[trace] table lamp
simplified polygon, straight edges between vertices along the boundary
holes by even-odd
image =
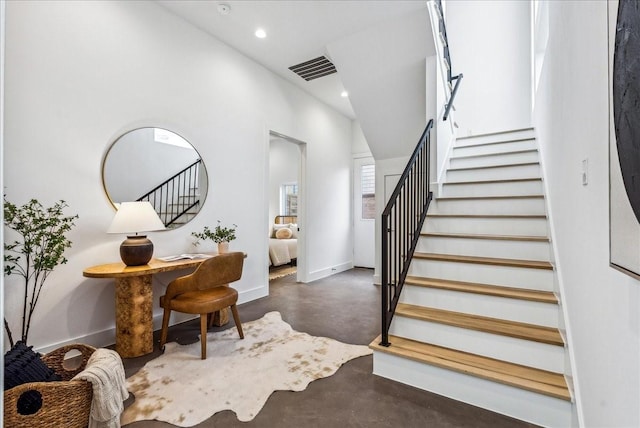
[[[147,200],[143,202],[125,202],[121,203],[106,233],[125,233],[129,236],[122,243],[120,247],[120,255],[123,262],[128,266],[146,265],[152,257],[153,253],[153,243],[144,235],[138,235],[139,232],[155,231],[165,229],[165,226],[152,206]]]

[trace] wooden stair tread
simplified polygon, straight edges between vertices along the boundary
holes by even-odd
[[[421,236],[430,237],[455,238],[473,239],[496,240],[520,241],[539,242],[549,242],[549,238],[545,236],[535,236],[513,235],[500,235],[482,234],[460,233],[425,232],[420,234]]]
[[[565,378],[562,374],[542,370],[451,349],[394,336],[388,336],[392,346],[387,347],[379,345],[381,338],[379,335],[369,346],[373,350],[399,356],[420,362],[455,371],[541,394],[569,401],[571,397]]]
[[[499,200],[508,199],[544,199],[544,195],[540,194],[534,194],[530,195],[515,195],[493,196],[467,196],[445,197],[437,197],[435,201],[442,201],[465,200],[486,200],[495,199]]]
[[[485,284],[422,277],[408,276],[406,279],[406,284],[417,286],[478,294],[508,298],[554,304],[558,303],[557,299],[554,293],[549,291],[534,290]]]
[[[530,178],[525,178],[503,179],[490,180],[468,181],[462,181],[444,182],[443,184],[444,186],[451,185],[461,185],[484,184],[490,184],[507,183],[524,182],[537,181],[542,182],[542,178],[538,177],[532,177]]]
[[[557,328],[541,326],[513,321],[451,311],[414,305],[399,303],[396,309],[396,316],[402,316],[415,319],[439,323],[462,328],[521,339],[558,346],[564,346],[564,342]]]
[[[514,143],[528,141],[535,141],[535,137],[530,137],[528,138],[520,138],[488,142],[484,143],[468,144],[456,145],[453,147],[454,149],[459,148],[465,148],[478,147],[496,145],[510,143]]]
[[[553,266],[549,262],[545,261],[511,259],[495,258],[457,255],[415,252],[414,254],[414,258],[429,260],[468,263],[492,265],[513,267],[526,268],[549,270],[553,270]]]
[[[470,167],[448,168],[447,171],[459,171],[463,170],[484,169],[508,167],[526,166],[533,165],[539,165],[539,162],[526,162],[522,163],[513,163],[496,165],[480,166]]]
[[[485,157],[505,155],[520,154],[526,153],[537,152],[537,147],[532,149],[527,149],[499,152],[486,153],[470,155],[456,156],[451,156],[450,159],[452,160],[461,159],[480,158]]]
[[[460,137],[457,137],[457,141],[461,140],[465,140],[483,137],[501,135],[520,132],[532,131],[535,129],[532,127],[525,127],[527,128],[522,128],[510,130],[494,132],[492,132],[481,134],[472,135]]]
[[[542,214],[541,215],[519,214],[448,214],[428,213],[427,217],[455,218],[484,218],[507,219],[547,219],[546,215]]]

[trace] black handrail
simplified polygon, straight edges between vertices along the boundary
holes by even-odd
[[[449,47],[443,8],[442,7],[442,0],[436,0],[435,4],[438,10],[439,18],[439,30],[443,40],[443,51],[444,59],[447,64],[447,81],[451,84],[455,79],[456,82],[446,106],[445,112],[443,116],[443,121],[446,121],[448,117],[460,83],[463,77],[462,73],[455,76],[452,75],[452,66]]]
[[[194,207],[200,203],[197,192],[199,175],[199,170],[202,160],[198,160],[166,180],[144,195],[137,199],[137,201],[148,201],[152,204],[165,226],[169,226],[178,220],[182,216],[186,214]]]
[[[425,129],[382,214],[382,264],[381,269],[382,279],[382,340],[380,344],[384,346],[389,346],[388,333],[408,271],[410,263],[414,253],[432,196],[429,186],[430,158],[430,132],[433,126],[433,120],[430,120]]]
[[[443,116],[443,121],[446,121],[453,105],[453,101],[457,93],[459,85],[463,77],[463,76],[462,72],[456,76],[452,77],[456,80],[456,83],[451,94],[451,96],[448,102],[447,101],[445,112]]]

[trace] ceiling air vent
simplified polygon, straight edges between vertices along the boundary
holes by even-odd
[[[336,73],[337,71],[334,65],[330,60],[323,56],[289,67],[289,69],[307,81],[319,78],[331,74]]]

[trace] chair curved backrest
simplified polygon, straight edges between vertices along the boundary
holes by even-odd
[[[169,300],[179,295],[189,291],[203,290],[231,283],[240,279],[242,275],[244,257],[244,253],[240,252],[232,252],[218,255],[210,258],[201,263],[193,273],[177,278],[168,285],[164,298]]]

